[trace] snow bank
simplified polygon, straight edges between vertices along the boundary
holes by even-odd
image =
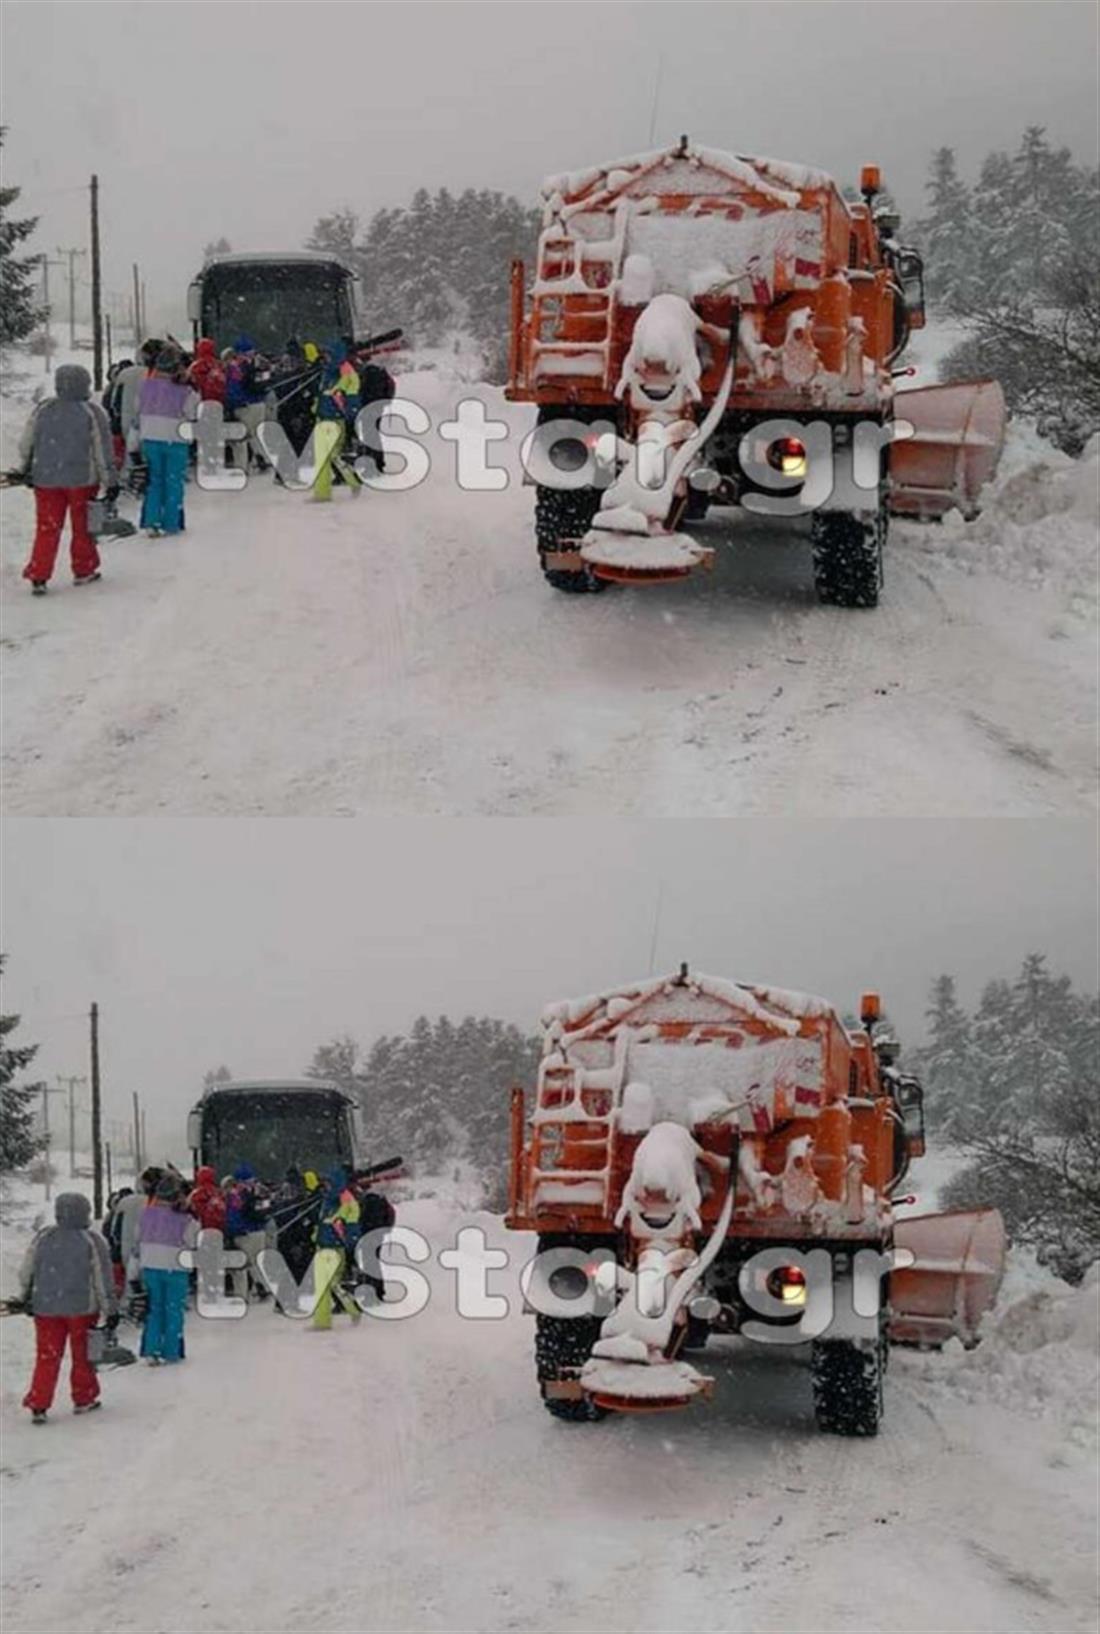
[[[1068,1441],[1086,1448],[1095,1434],[1098,1381],[1098,1325],[1100,1321],[1100,1265],[1094,1266],[1083,1284],[1075,1289],[1038,1264],[1030,1253],[1018,1249],[1011,1254],[997,1305],[984,1321],[981,1342],[969,1352],[954,1338],[940,1352],[919,1358],[928,1382],[977,1405],[990,1400],[1030,1417],[1051,1417],[1059,1421]]]
[[[906,540],[937,559],[970,574],[993,571],[1005,578],[1037,588],[1049,587],[1065,595],[1076,613],[1095,612],[1097,535],[1099,522],[1098,487],[1100,480],[1100,435],[1076,461],[1044,441],[1030,421],[1012,421],[997,478],[982,494],[982,514],[968,523],[954,510],[938,525],[901,524]]]

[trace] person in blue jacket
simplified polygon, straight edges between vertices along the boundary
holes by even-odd
[[[233,1171],[233,1182],[226,1195],[226,1233],[227,1245],[245,1253],[248,1261],[246,1266],[232,1272],[233,1293],[238,1297],[248,1299],[250,1284],[259,1297],[266,1296],[266,1290],[255,1269],[257,1255],[267,1244],[266,1226],[268,1201],[261,1193],[254,1168],[244,1160]]]
[[[255,341],[247,334],[235,339],[232,358],[226,367],[224,408],[227,418],[237,420],[246,426],[249,436],[229,444],[231,459],[242,468],[247,469],[250,447],[256,464],[262,467],[268,464],[257,436],[259,425],[273,417],[268,405],[271,369],[258,352]]]

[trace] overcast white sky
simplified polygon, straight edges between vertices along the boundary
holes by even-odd
[[[1096,6],[1069,0],[925,3],[771,0],[766,4],[368,4],[222,3],[52,4],[39,0],[3,8],[3,86],[8,180],[23,187],[27,212],[41,212],[41,244],[85,244],[88,175],[101,176],[106,288],[124,293],[135,260],[146,273],[150,314],[177,318],[204,243],[225,233],[239,250],[298,247],[320,214],[347,203],[363,214],[407,200],[416,186],[489,186],[533,198],[542,175],[647,147],[658,63],[657,141],[687,133],[713,145],[810,161],[854,182],[862,161],[879,160],[905,208],[919,210],[929,151],[940,142],[955,146],[967,171],[992,147],[1014,145],[1024,124],[1041,123],[1085,159],[1096,150]]]
[[[404,1030],[419,1012],[492,1013],[534,1030],[543,1003],[647,974],[659,886],[664,882],[656,966],[671,969],[682,959],[710,973],[819,991],[846,1009],[864,988],[878,986],[905,1036],[919,1035],[929,980],[944,968],[957,973],[966,1001],[994,974],[1011,975],[1027,950],[1041,949],[1091,991],[1097,986],[1095,826],[1076,820],[681,821],[501,820],[10,820],[4,825],[5,1010],[23,1012],[22,1037],[40,1042],[43,1073],[87,1073],[87,1004],[101,1005],[107,1114],[124,1117],[132,1089],[146,1097],[151,1131],[179,1133],[206,1069],[224,1060],[239,1076],[298,1075],[317,1044],[345,1030],[367,1042],[379,1032]]]

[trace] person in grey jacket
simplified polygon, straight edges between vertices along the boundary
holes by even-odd
[[[88,504],[102,485],[109,500],[118,496],[119,480],[113,456],[109,418],[100,404],[90,401],[91,381],[87,370],[79,365],[61,365],[55,373],[55,395],[38,405],[25,427],[20,444],[20,465],[36,494],[36,530],[32,553],[23,573],[36,594],[43,594],[52,575],[67,512],[71,518],[71,556],[74,584],[85,585],[100,579],[100,561],[95,542],[88,529]]]
[[[102,1313],[110,1327],[117,1323],[117,1303],[111,1271],[108,1246],[101,1233],[91,1228],[91,1208],[87,1198],[78,1193],[61,1193],[55,1201],[55,1225],[38,1232],[27,1250],[20,1272],[21,1305],[34,1316],[36,1340],[35,1369],[23,1405],[31,1411],[34,1423],[44,1423],[55,1392],[67,1342],[71,1350],[71,1392],[75,1412],[83,1413],[99,1406],[99,1382],[88,1355],[88,1333]]]

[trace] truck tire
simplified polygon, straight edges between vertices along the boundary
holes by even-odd
[[[600,1335],[601,1319],[592,1317],[571,1319],[546,1316],[540,1313],[536,1315],[535,1355],[537,1376],[541,1387],[546,1382],[573,1378],[589,1357],[593,1345]],[[606,1416],[606,1410],[596,1407],[586,1399],[570,1400],[543,1396],[544,1405],[552,1417],[571,1422],[594,1422]]]
[[[811,536],[815,585],[818,599],[822,604],[853,608],[877,608],[883,577],[883,548],[886,532],[886,512],[881,507],[877,514],[815,511],[812,517]]]
[[[536,488],[536,535],[540,561],[546,581],[555,589],[569,593],[597,593],[607,589],[607,581],[598,578],[586,567],[579,571],[568,571],[546,568],[545,553],[580,541],[588,530],[600,503],[601,491],[594,487],[567,490],[540,485]]]
[[[884,1342],[865,1348],[849,1340],[820,1340],[813,1343],[811,1366],[815,1417],[818,1428],[827,1432],[849,1436],[877,1436],[883,1414]]]

